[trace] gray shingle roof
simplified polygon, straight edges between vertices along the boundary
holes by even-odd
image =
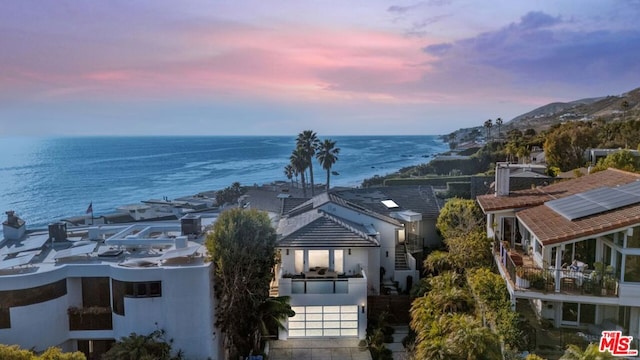
[[[375,237],[367,234],[367,229],[363,226],[328,214],[321,211],[309,211],[296,216],[282,219],[280,223],[277,231],[280,236],[277,245],[279,247],[302,247],[306,248],[315,247],[375,247],[380,245]]]
[[[348,190],[336,192],[336,195],[349,202],[383,215],[389,216],[394,212],[409,210],[422,214],[423,219],[437,219],[439,212],[439,207],[435,195],[431,186],[391,186],[389,187],[382,187]],[[390,209],[383,205],[381,201],[391,199],[400,207]]]

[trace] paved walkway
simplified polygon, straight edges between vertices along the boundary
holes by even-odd
[[[369,350],[361,350],[358,346],[359,339],[290,339],[285,341],[275,340],[270,342],[269,360],[371,360],[371,356]]]
[[[403,345],[402,344],[402,340],[408,335],[409,331],[409,327],[405,325],[406,326],[392,326],[395,330],[393,334],[393,343],[385,344],[386,347],[392,351],[392,355],[394,360],[404,360],[408,359],[408,355]]]

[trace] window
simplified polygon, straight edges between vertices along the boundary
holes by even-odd
[[[294,253],[294,262],[295,272],[299,274],[300,273],[304,271],[304,250],[295,250]]]
[[[334,271],[338,273],[343,273],[344,271],[344,250],[334,250]]]
[[[309,258],[309,269],[318,267],[329,268],[329,250],[308,250]]]
[[[90,306],[106,307],[110,307],[110,298],[109,277],[84,277],[81,279],[82,287],[82,303],[83,307],[92,307]]]
[[[112,298],[113,304],[113,312],[120,315],[124,316],[124,297],[131,298],[137,298],[160,297],[162,296],[162,290],[161,281],[141,282],[126,282],[112,279],[112,284],[113,294]]]
[[[629,236],[627,236],[627,248],[640,248],[640,227],[637,227],[633,228],[633,235]]]
[[[66,279],[62,279],[54,283],[26,289],[2,291],[0,291],[0,328],[11,328],[10,319],[10,313],[9,309],[12,307],[26,306],[44,302],[58,298],[67,294],[67,288]]]
[[[625,263],[624,282],[640,282],[640,255],[625,255]]]

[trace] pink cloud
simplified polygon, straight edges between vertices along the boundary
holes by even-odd
[[[359,98],[406,99],[417,96],[401,89],[403,84],[419,81],[427,66],[422,64],[431,56],[419,50],[423,41],[404,37],[396,33],[367,29],[336,29],[298,25],[263,27],[233,23],[213,23],[209,26],[198,25],[193,27],[182,25],[177,33],[156,34],[149,46],[154,50],[145,58],[145,49],[140,47],[140,39],[121,44],[123,49],[120,57],[96,55],[90,64],[85,60],[96,47],[78,48],[76,56],[82,63],[67,65],[76,68],[78,72],[59,71],[44,68],[28,69],[33,76],[21,78],[36,90],[46,87],[85,90],[87,98],[95,95],[127,98],[133,95],[142,97],[241,96],[258,96],[283,100],[334,100]],[[40,95],[64,96],[66,92],[49,89]],[[165,48],[163,53],[158,52],[160,41]],[[82,95],[77,92],[67,92],[75,97]],[[105,48],[105,54],[113,49]]]

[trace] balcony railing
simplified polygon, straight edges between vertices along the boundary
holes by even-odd
[[[292,279],[292,294],[339,294],[344,294],[348,293],[348,279],[344,278],[345,279]]]
[[[539,267],[528,265],[523,265],[522,261],[523,255],[519,253],[506,251],[503,247],[501,250],[498,246],[494,248],[496,256],[500,264],[505,270],[517,290],[537,291],[547,293],[565,293],[578,295],[601,296],[618,296],[618,282],[612,275],[616,272],[609,269],[604,273],[593,270],[588,270],[578,271],[564,268],[556,269],[552,267],[544,269]]]
[[[361,287],[366,292],[367,279],[363,269],[355,275],[336,275],[336,277],[316,278],[309,278],[302,275],[286,275],[279,279],[279,291],[280,295],[303,294],[355,294],[359,292]]]
[[[110,307],[94,307],[80,308],[72,307],[68,309],[69,325],[70,330],[74,331],[81,330],[113,330],[112,319],[112,312]]]
[[[408,233],[407,235],[406,233],[406,238],[405,245],[407,246],[407,250],[410,252],[416,252],[423,251],[423,239],[417,235],[415,234]]]

